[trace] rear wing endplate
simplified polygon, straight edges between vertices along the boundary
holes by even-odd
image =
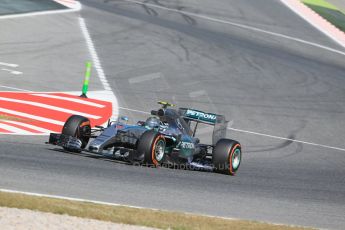
[[[212,142],[214,146],[218,141],[219,140],[226,137],[226,133],[228,121],[226,121],[225,116],[212,113],[205,113],[205,112],[193,109],[185,108],[180,108],[179,111],[180,116],[182,116],[187,122],[189,121],[193,121],[202,123],[215,126],[214,127],[212,138]]]

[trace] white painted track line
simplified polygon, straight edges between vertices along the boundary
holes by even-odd
[[[154,4],[142,2],[134,0],[121,0],[123,1],[150,7],[168,11],[177,13],[181,13],[190,16],[210,21],[229,25],[244,29],[261,33],[266,34],[277,37],[282,38],[300,43],[325,50],[345,56],[345,52],[336,49],[312,42],[308,41],[298,38],[282,34],[270,31],[269,31],[254,27],[238,23],[232,22],[230,20],[220,19],[215,18],[208,16],[190,12],[171,8],[166,7]]]
[[[5,96],[9,93],[12,95],[13,91],[9,92],[5,92],[4,96],[0,95],[0,114],[2,113],[7,114],[10,116],[17,116],[29,118],[28,122],[22,122],[10,119],[6,119],[6,115],[4,115],[3,119],[0,119],[0,123],[5,123],[3,129],[8,131],[0,132],[0,135],[4,134],[7,135],[46,135],[52,132],[57,132],[55,128],[49,128],[53,124],[61,126],[64,124],[64,121],[60,121],[60,118],[57,119],[54,115],[54,111],[49,115],[42,115],[37,111],[40,109],[50,109],[67,114],[75,114],[95,119],[96,122],[103,117],[96,112],[101,108],[105,108],[105,106],[110,106],[108,102],[103,105],[80,98],[80,99],[75,96],[81,92],[55,92],[63,96],[52,95],[54,92],[49,92],[35,93],[30,92],[29,95],[37,96],[37,98],[32,98],[26,99],[21,97],[20,94],[29,94],[20,92],[13,95]],[[87,93],[93,98],[99,98],[104,101],[111,101],[107,91],[91,91]],[[1,105],[3,102],[15,103],[20,110],[21,104],[31,106],[37,106],[23,112],[16,109],[11,109]],[[66,100],[78,103],[74,105],[69,104],[70,107],[62,108],[50,104],[50,101],[59,102],[63,106]],[[81,109],[77,109],[81,104],[84,104],[94,106],[93,114],[89,114],[88,112]],[[46,103],[39,102],[42,95],[52,99],[47,101]],[[9,130],[7,126],[12,125],[18,129],[29,130],[25,132],[17,130]],[[47,124],[42,124],[43,128],[39,123],[34,124],[30,124],[30,120],[40,121]],[[11,98],[14,96],[19,96],[19,98]],[[69,97],[69,95],[74,96],[74,97]],[[64,94],[69,94],[65,96]]]
[[[3,65],[9,67],[15,68],[19,66],[18,64],[14,64],[2,62],[0,62],[0,65]]]
[[[3,68],[0,70],[6,71],[10,73],[16,75],[20,75],[24,73],[19,71],[18,71],[5,68]]]
[[[157,211],[168,211],[170,210],[166,210],[151,208],[122,204],[116,203],[106,202],[88,199],[75,198],[71,197],[62,196],[56,195],[43,194],[41,193],[27,192],[15,190],[7,189],[0,188],[0,192],[1,192],[26,195],[40,197],[46,198],[50,198],[62,200],[67,200],[71,201],[84,202],[95,204],[111,206],[119,207],[119,206],[138,209],[143,209]],[[202,213],[197,213],[179,212],[189,215],[197,215],[206,217],[217,218],[227,220],[239,220],[234,218],[217,216],[201,214]],[[276,223],[272,223],[270,224],[275,224],[279,225]]]
[[[345,148],[336,147],[327,145],[321,144],[305,141],[293,139],[266,134],[258,132],[251,131],[233,128],[231,127],[227,127],[228,130],[232,130],[232,131],[245,133],[255,135],[264,137],[269,138],[282,140],[294,142],[319,147],[336,150],[345,152]],[[150,114],[150,113],[143,111],[128,108],[120,107],[119,106],[120,109],[130,111],[136,112],[144,114]],[[233,121],[231,121],[230,126],[233,124]]]
[[[10,193],[27,195],[32,196],[48,198],[59,199],[74,201],[81,202],[85,202],[103,205],[114,206],[121,206],[133,208],[142,209],[157,210],[159,209],[147,208],[137,206],[125,205],[116,203],[104,202],[100,201],[92,200],[77,198],[62,196],[45,194],[29,192],[20,191],[14,190],[4,189],[0,189],[0,192],[5,192]]]
[[[62,107],[53,106],[46,104],[37,102],[14,99],[10,98],[0,97],[0,101],[5,101],[17,103],[21,104],[32,105],[32,106],[44,108],[61,112],[73,114],[83,116],[94,119],[98,119],[102,117],[91,114],[85,113],[79,111],[61,108]]]
[[[131,0],[122,0],[124,1],[147,6],[178,13],[182,13],[189,16],[193,16],[199,18],[211,21],[230,25],[245,29],[254,31],[298,42],[319,48],[343,55],[345,56],[345,52],[340,51],[332,48],[315,43],[282,34],[260,29],[242,24],[236,23],[226,20],[214,18],[207,16],[181,10],[175,9],[170,8],[148,3],[144,3],[139,1]],[[97,72],[100,79],[106,91],[112,91],[110,86],[105,76],[104,72],[102,68],[96,51],[86,26],[85,22],[83,18],[79,18],[80,26],[84,36],[92,58]],[[241,132],[266,137],[283,140],[286,140],[299,143],[337,150],[341,151],[345,151],[344,148],[335,147],[326,145],[303,141],[292,139],[271,135],[250,131],[232,128],[227,128],[233,131]],[[117,100],[113,102],[113,107],[125,110],[146,114],[150,114],[150,113],[133,109],[121,107],[118,107]],[[1,86],[1,87],[15,89],[17,88]],[[38,96],[42,96],[42,94],[34,94]],[[118,110],[114,113],[118,116]],[[53,95],[43,95],[48,97]],[[5,17],[0,17],[0,19],[3,18]],[[115,100],[117,98],[114,96]]]
[[[88,48],[93,61],[93,64],[97,72],[99,78],[105,90],[111,91],[111,88],[106,78],[102,67],[97,53],[90,35],[89,34],[86,24],[84,19],[80,17],[79,20],[79,24],[84,37],[86,41],[87,45]]]
[[[117,118],[119,113],[118,110],[118,103],[117,99],[110,86],[107,80],[104,72],[99,58],[96,50],[88,30],[84,19],[80,17],[79,18],[79,25],[86,42],[87,47],[89,51],[95,68],[97,72],[99,78],[104,88],[107,92],[111,94],[112,102],[112,106],[113,110],[112,115],[112,119],[116,119]]]
[[[304,141],[293,139],[281,137],[273,135],[266,134],[262,133],[245,130],[228,127],[227,129],[230,130],[238,132],[240,132],[248,134],[256,135],[260,136],[265,137],[282,140],[288,141],[305,144],[308,145],[316,146],[326,148],[335,150],[344,151],[345,153],[345,149],[343,148],[335,147],[327,145],[319,144],[311,142]]]
[[[34,92],[32,91],[19,88],[6,86],[2,85],[0,85],[0,88],[4,88],[14,90],[26,92]]]
[[[96,107],[101,108],[102,108],[105,106],[100,104],[88,101],[82,100],[84,99],[73,98],[61,96],[47,94],[43,94],[39,93],[39,94],[36,93],[31,95],[42,97],[58,99],[67,101],[76,102],[82,104]]]
[[[88,199],[84,199],[55,195],[46,194],[30,192],[21,191],[9,189],[0,188],[0,192],[18,194],[46,198],[50,198],[62,200],[66,200],[80,202],[85,202],[95,204],[111,206],[118,207],[125,207],[137,209],[142,209],[155,211],[168,212],[173,212],[170,210],[158,209],[154,208],[150,208],[138,206],[129,205],[116,203],[106,202]],[[178,213],[181,213],[187,215],[191,215],[195,216],[196,215],[204,217],[214,218],[233,221],[236,220],[240,220],[240,219],[228,217],[209,215],[204,214],[195,212],[191,213],[192,212],[182,212],[182,211]],[[275,225],[286,226],[286,224],[270,222],[269,224]],[[302,227],[305,228],[309,228],[311,227],[305,226]]]

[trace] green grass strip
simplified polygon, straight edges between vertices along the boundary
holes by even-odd
[[[243,229],[272,230],[288,230],[307,229],[305,228],[270,224],[251,221],[233,220],[221,218],[201,216],[197,215],[174,212],[162,211],[158,211],[147,209],[131,208],[123,206],[118,206],[104,205],[86,202],[73,201],[54,198],[39,197],[35,196],[4,192],[0,192],[0,206],[7,207],[33,210],[58,214],[66,214],[72,216],[126,224],[152,227],[162,229],[166,229],[185,230],[189,229],[202,230],[226,230],[230,229],[237,230]]]
[[[324,0],[303,0],[304,3],[307,4],[318,6],[333,10],[338,10],[340,11],[337,7],[330,3]]]
[[[302,2],[317,13],[335,26],[341,30],[345,32],[345,13],[332,4],[324,0],[302,0]]]

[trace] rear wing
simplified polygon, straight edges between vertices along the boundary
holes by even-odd
[[[228,121],[226,121],[225,116],[212,113],[205,113],[205,112],[193,109],[185,108],[180,108],[179,111],[180,116],[182,116],[184,120],[188,123],[191,121],[194,121],[198,123],[202,123],[214,126],[214,127],[212,138],[212,142],[214,146],[218,141],[219,140],[226,137],[226,133]],[[195,134],[197,126],[196,125],[193,136]]]
[[[225,118],[224,116],[211,113],[207,113],[197,110],[186,108],[181,108],[179,109],[179,113],[185,120],[192,121],[190,120],[194,121],[212,125],[214,125],[219,122],[223,119],[225,120]]]

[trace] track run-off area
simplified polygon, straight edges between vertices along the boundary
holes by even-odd
[[[343,128],[345,124],[345,49],[301,18],[278,0],[167,1],[163,0],[141,2],[133,0],[120,1],[82,0],[81,9],[59,13],[59,9],[51,9],[52,5],[44,6],[44,11],[0,17],[2,32],[0,39],[0,110],[1,116],[0,127],[2,134],[11,127],[10,132],[30,135],[0,135],[0,188],[134,206],[199,213],[218,216],[333,229],[343,229],[345,225],[345,149]],[[224,114],[230,122],[227,136],[240,141],[243,147],[243,160],[237,176],[231,177],[212,173],[161,168],[156,169],[127,165],[105,157],[86,153],[72,154],[60,151],[44,144],[48,137],[40,134],[58,130],[66,116],[73,113],[86,114],[103,123],[111,116],[126,115],[133,122],[146,119],[148,111],[157,108],[157,100],[169,101],[181,107],[191,107],[208,112]],[[88,60],[93,62],[89,99],[79,98],[86,64]],[[206,127],[200,131],[201,140],[207,141],[212,131]],[[42,125],[42,117],[47,123],[54,121],[59,126]],[[48,8],[56,13],[44,14]],[[95,109],[96,104],[104,107]],[[67,101],[60,98],[72,98]],[[40,119],[38,123],[29,123]]]

